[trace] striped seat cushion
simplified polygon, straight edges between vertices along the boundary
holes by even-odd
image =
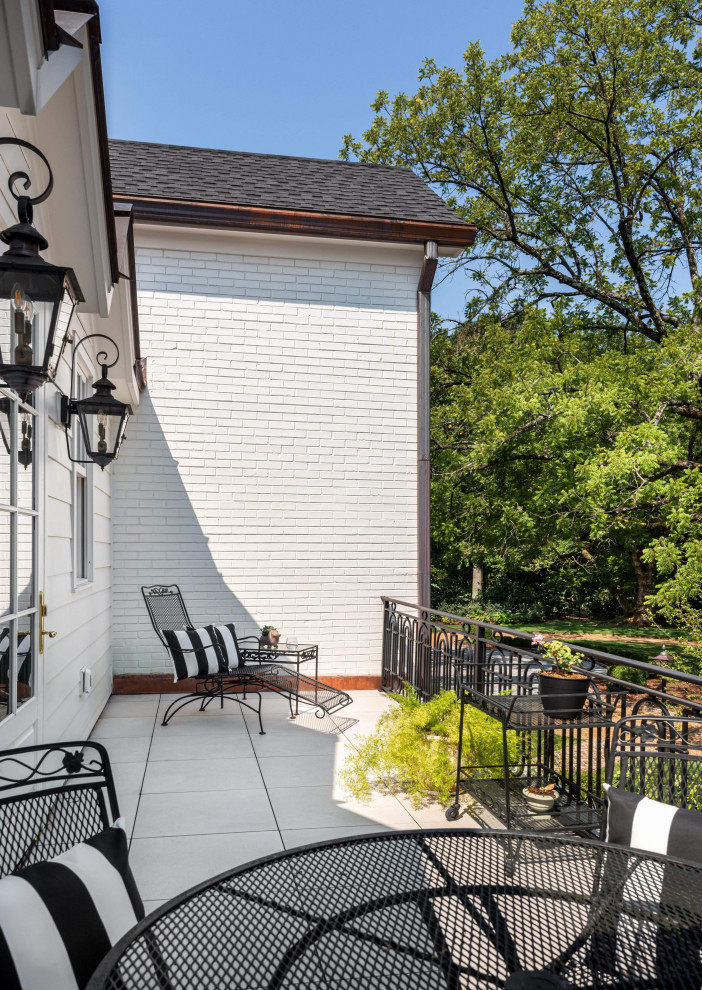
[[[104,955],[144,914],[144,909],[128,863],[127,839],[123,828],[113,826],[49,861],[35,864],[0,880],[0,982],[4,990],[74,990],[85,987]]]
[[[659,972],[662,986],[670,976],[669,959],[679,959],[679,966],[702,985],[702,934],[698,928],[666,924],[660,927],[655,919],[659,907],[689,910],[688,893],[684,904],[680,905],[680,892],[688,890],[689,885],[682,871],[684,867],[675,860],[637,859],[628,862],[606,860],[602,875],[600,894],[602,898],[621,905],[621,913],[616,925],[608,925],[593,934],[594,955],[600,967],[612,977],[611,986],[619,985],[620,972]],[[616,787],[605,785],[606,816],[605,841],[644,851],[702,863],[702,812],[677,808]],[[634,958],[625,946],[637,946]]]
[[[677,808],[619,788],[606,785],[606,841],[634,848],[702,863],[702,813],[694,810]]]
[[[234,624],[230,623],[225,625],[215,626],[214,631],[224,660],[229,668],[231,668],[243,665],[240,652],[238,641]]]
[[[210,625],[199,629],[175,630],[163,630],[164,635],[174,667],[174,680],[179,681],[187,678],[217,674],[226,671],[227,665],[222,653],[214,627]]]

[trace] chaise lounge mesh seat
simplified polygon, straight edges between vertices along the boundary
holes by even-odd
[[[320,719],[350,704],[352,699],[348,694],[325,683],[282,664],[248,660],[242,662],[240,644],[258,639],[254,636],[239,638],[232,633],[239,666],[227,666],[218,672],[195,676],[195,690],[187,695],[176,698],[166,710],[162,723],[164,726],[177,712],[190,703],[199,702],[201,711],[217,698],[223,708],[225,699],[233,700],[255,712],[258,716],[260,733],[264,734],[261,713],[261,691],[271,691],[288,699],[292,716],[292,700],[312,705]],[[154,630],[173,661],[173,651],[164,634],[169,631],[196,631],[188,613],[178,585],[142,586],[142,593]],[[256,696],[259,700],[256,708],[246,700],[250,696]],[[196,652],[180,647],[184,655]],[[227,659],[221,653],[223,666]]]

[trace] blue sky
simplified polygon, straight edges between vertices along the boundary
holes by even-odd
[[[371,120],[370,104],[377,90],[399,91],[416,89],[416,72],[423,58],[431,55],[440,65],[458,65],[469,41],[479,40],[490,57],[508,48],[510,27],[521,11],[521,0],[461,0],[449,5],[433,5],[423,0],[358,0],[343,4],[329,0],[277,0],[255,3],[227,0],[104,0],[100,3],[103,40],[102,53],[109,133],[117,138],[336,159],[345,132],[359,136]],[[466,282],[460,273],[434,289],[433,309],[453,319],[461,314]]]

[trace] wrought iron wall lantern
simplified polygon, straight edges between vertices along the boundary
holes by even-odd
[[[103,469],[117,457],[123,439],[127,421],[132,411],[130,406],[118,400],[112,394],[116,386],[107,378],[107,371],[116,364],[119,358],[119,350],[116,343],[108,336],[99,333],[85,336],[78,341],[74,348],[71,369],[71,397],[61,396],[61,422],[66,428],[66,440],[69,459],[75,463],[96,463]],[[93,383],[94,395],[80,399],[73,397],[76,356],[80,346],[94,338],[101,338],[110,342],[115,352],[114,360],[108,363],[106,351],[100,351],[97,355],[97,361],[102,367],[101,378]],[[73,415],[78,417],[83,448],[88,457],[73,457],[68,433]]]
[[[33,206],[46,200],[53,188],[53,175],[47,159],[40,150],[20,138],[0,137],[0,145],[16,145],[32,151],[44,162],[49,173],[48,185],[41,195],[32,197],[15,192],[15,184],[21,181],[26,191],[32,182],[26,172],[16,171],[9,176],[8,184],[10,192],[18,204],[18,223],[0,233],[0,237],[9,248],[0,258],[0,378],[24,399],[32,392],[49,381],[54,380],[67,337],[70,321],[77,304],[84,300],[73,269],[50,264],[38,254],[48,247],[48,242],[33,225]]]

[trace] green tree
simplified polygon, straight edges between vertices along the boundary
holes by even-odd
[[[699,179],[702,150],[702,3],[682,0],[526,0],[523,17],[513,26],[511,52],[490,62],[476,43],[466,49],[462,70],[423,63],[416,94],[377,94],[374,120],[361,141],[346,137],[342,155],[409,166],[435,187],[479,231],[475,248],[458,262],[471,276],[465,326],[453,337],[435,340],[435,536],[451,552],[534,569],[575,563],[592,569],[616,591],[633,584],[633,620],[646,621],[646,597],[658,608],[695,608],[702,586],[698,533],[702,487],[702,365],[699,342],[702,290],[698,266],[702,196]]]

